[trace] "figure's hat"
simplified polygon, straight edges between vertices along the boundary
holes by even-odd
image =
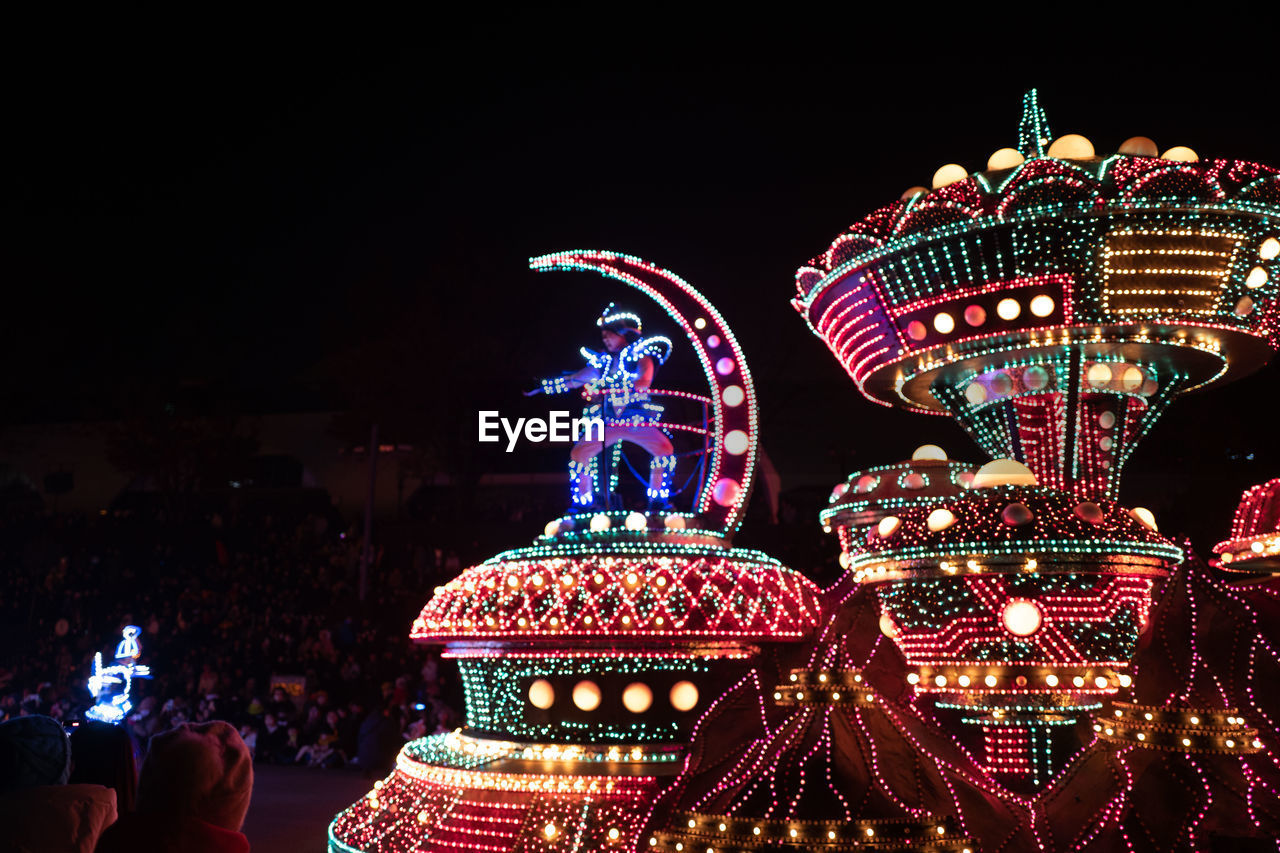
[[[637,314],[621,311],[616,308],[615,303],[611,302],[602,312],[597,321],[597,326],[619,334],[629,330],[637,335],[642,334],[642,324],[641,319]]]

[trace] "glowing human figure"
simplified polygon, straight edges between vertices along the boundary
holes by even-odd
[[[651,401],[649,393],[657,368],[670,356],[672,342],[664,336],[643,337],[639,315],[618,311],[612,302],[597,320],[605,350],[598,352],[583,347],[580,351],[588,365],[575,372],[542,381],[539,388],[526,393],[527,397],[537,393],[558,394],[581,388],[588,403],[583,416],[602,418],[605,423],[604,441],[582,440],[571,449],[569,466],[571,495],[574,507],[584,509],[607,509],[610,489],[600,482],[599,456],[605,448],[623,441],[635,443],[651,455],[647,493],[650,512],[667,509],[676,463],[673,446],[668,436],[658,425],[664,408]]]
[[[137,626],[130,625],[123,629],[121,642],[116,646],[115,658],[119,660],[127,658],[136,660],[141,654],[140,645],[138,641],[141,629]]]
[[[132,678],[150,678],[149,667],[135,663],[142,652],[138,641],[141,631],[138,626],[130,625],[123,629],[121,642],[116,645],[114,664],[103,667],[101,651],[95,654],[93,668],[87,684],[89,691],[95,698],[95,705],[85,712],[85,716],[91,719],[109,723],[120,723],[132,708],[130,694]]]

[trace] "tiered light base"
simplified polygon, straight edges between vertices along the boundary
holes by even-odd
[[[329,828],[329,851],[397,851],[413,849],[472,851],[545,851],[548,844],[572,838],[571,848],[581,850],[631,850],[658,785],[658,774],[671,774],[679,766],[646,749],[620,751],[617,757],[595,755],[594,750],[564,745],[542,746],[480,739],[456,734],[430,736],[407,745],[398,757],[395,771],[359,801],[338,815]],[[553,746],[557,757],[549,757]]]
[[[949,820],[894,821],[882,820],[832,821],[766,820],[685,812],[673,816],[671,825],[682,829],[658,832],[649,839],[649,849],[666,853],[744,853],[770,847],[794,848],[798,851],[922,851],[926,853],[973,853],[973,841],[957,831]]]

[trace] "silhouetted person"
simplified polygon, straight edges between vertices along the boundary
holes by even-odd
[[[87,720],[73,730],[70,737],[72,760],[72,767],[69,781],[73,784],[97,784],[115,790],[117,809],[120,814],[132,812],[136,805],[137,767],[133,744],[125,727]]]
[[[67,735],[58,722],[46,716],[26,715],[0,724],[0,848],[19,853],[58,853],[62,851],[90,853],[103,830],[117,818],[116,793],[109,788],[94,784],[68,784],[71,750]]]
[[[250,803],[253,781],[252,761],[248,749],[233,726],[223,721],[186,724],[154,737],[142,766],[138,787],[136,812],[125,815],[104,833],[97,848],[98,853],[249,853],[249,841],[240,831]]]

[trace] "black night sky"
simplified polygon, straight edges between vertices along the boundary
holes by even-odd
[[[1013,42],[960,19],[944,44],[926,43],[905,28],[880,30],[816,14],[789,27],[758,20],[751,35],[678,21],[544,21],[495,11],[411,29],[388,20],[372,33],[335,28],[323,38],[246,26],[174,27],[164,38],[39,35],[7,55],[3,269],[5,288],[3,418],[7,423],[111,418],[195,387],[209,404],[254,412],[362,407],[455,425],[458,435],[473,436],[476,407],[523,410],[518,393],[536,377],[574,366],[578,345],[594,343],[592,320],[609,299],[646,311],[635,295],[582,274],[535,275],[525,268],[529,255],[567,248],[610,248],[640,255],[684,276],[716,303],[737,331],[760,387],[763,442],[788,487],[833,483],[853,469],[903,458],[923,440],[976,460],[978,450],[947,420],[894,413],[866,403],[789,305],[794,270],[851,222],[953,161],[978,169],[994,149],[1015,143],[1021,93],[1038,85],[1055,134],[1083,132],[1101,153],[1138,134],[1201,152],[1276,163],[1277,104],[1273,56],[1225,38],[1217,55],[1193,47],[1216,25],[1171,22],[1170,34],[1124,34],[1082,22],[1057,44],[1042,44],[1029,24]],[[1224,529],[1241,487],[1278,475],[1274,364],[1249,380],[1177,403],[1130,463],[1124,502],[1152,504],[1166,527],[1209,539]],[[554,469],[559,456],[529,460],[463,441],[482,471]]]

